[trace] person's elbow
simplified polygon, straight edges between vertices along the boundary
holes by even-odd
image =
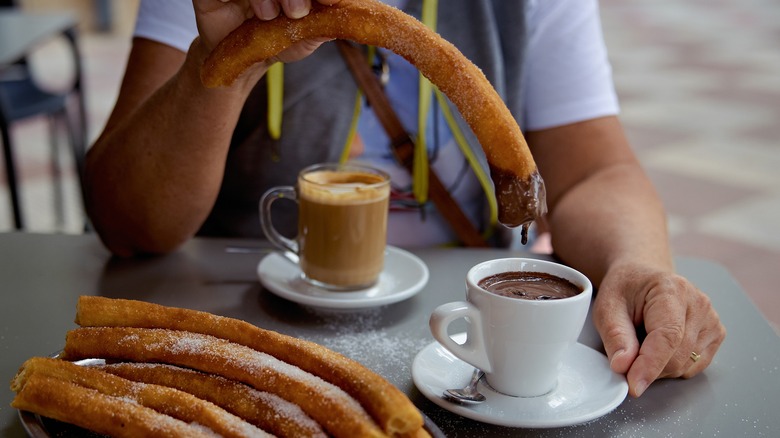
[[[89,208],[92,226],[103,244],[113,255],[125,258],[140,256],[161,255],[175,251],[192,236],[173,231],[144,221],[138,221],[139,217],[132,218],[125,215],[113,214],[106,212],[98,212],[93,208]]]

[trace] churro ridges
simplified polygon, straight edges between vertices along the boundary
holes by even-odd
[[[215,432],[226,437],[261,437],[270,435],[212,404],[180,391],[165,387],[135,383],[98,370],[73,364],[64,360],[45,358],[33,358],[28,360],[14,379],[11,388],[18,392],[11,405],[18,409],[34,412],[43,416],[63,421],[98,432],[114,436],[213,436]]]
[[[242,418],[260,428],[279,437],[323,438],[327,436],[320,426],[297,406],[276,395],[259,391],[244,384],[217,376],[179,367],[162,364],[124,363],[114,363],[99,366],[100,370],[134,381],[173,387],[209,401]]]
[[[335,436],[345,436],[380,437],[385,435],[357,402],[337,387],[292,365],[283,362],[267,354],[212,336],[176,330],[123,327],[86,327],[69,331],[62,357],[66,360],[76,360],[94,357],[117,360],[166,363],[190,368],[246,383],[254,388],[279,395],[299,406],[329,433]]]
[[[79,324],[98,326],[78,328],[67,333],[65,348],[58,358],[32,358],[24,364],[10,385],[17,394],[14,407],[100,432],[120,436],[147,435],[198,436],[188,432],[189,423],[198,422],[200,433],[216,433],[223,436],[262,436],[267,432],[280,436],[385,437],[428,437],[422,423],[422,416],[406,396],[385,380],[356,362],[317,344],[257,328],[245,322],[204,313],[134,301],[89,297],[81,297],[76,318]],[[359,401],[338,385],[337,381],[348,381],[348,389],[362,388],[359,394],[373,409],[374,419]],[[125,422],[153,421],[156,417],[163,426],[133,425],[120,431]],[[275,352],[307,367],[308,372],[270,353]],[[268,351],[264,352],[230,340],[239,339]],[[88,406],[81,401],[96,394],[96,405]],[[397,406],[389,403],[398,393],[403,398]],[[50,386],[63,393],[48,398]],[[185,328],[221,335],[196,333]],[[122,410],[119,415],[111,416],[114,410]]]
[[[205,312],[165,306],[139,301],[83,296],[78,301],[76,323],[88,327],[117,327],[164,328],[205,334],[230,341],[270,355],[284,362],[295,366],[339,387],[356,399],[388,435],[400,435],[412,433],[422,428],[423,423],[421,414],[403,393],[383,378],[357,362],[315,343],[302,340],[257,327],[244,321],[218,316]]]

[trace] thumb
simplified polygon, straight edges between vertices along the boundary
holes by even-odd
[[[625,306],[609,306],[605,308],[597,306],[594,310],[594,323],[600,335],[612,369],[615,373],[626,374],[638,354],[639,348],[639,343],[634,325],[627,311]]]

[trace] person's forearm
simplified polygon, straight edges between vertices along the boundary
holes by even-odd
[[[581,270],[598,285],[608,270],[615,266],[634,263],[665,270],[672,270],[672,264],[668,243],[665,212],[660,200],[650,182],[637,164],[623,163],[601,170],[582,181],[558,201],[548,218],[555,252],[563,261]]]
[[[199,71],[206,51],[195,41],[180,71],[136,108],[108,127],[89,152],[86,163],[85,184],[88,210],[93,224],[108,248],[120,255],[169,252],[195,233],[211,209],[221,184],[226,156],[233,131],[251,84],[262,71],[256,71],[250,79],[230,89],[205,89],[200,82]]]

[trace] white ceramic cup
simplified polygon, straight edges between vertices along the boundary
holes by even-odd
[[[510,396],[533,397],[550,393],[557,385],[557,381],[563,358],[568,348],[576,342],[585,322],[592,295],[592,284],[585,275],[569,267],[549,261],[521,258],[507,258],[482,262],[469,270],[466,280],[466,301],[451,302],[437,307],[431,315],[429,323],[433,337],[456,357],[484,371],[487,382],[493,389]],[[582,292],[572,297],[550,300],[531,300],[501,296],[488,291],[477,285],[482,279],[496,274],[515,271],[540,272],[563,278],[580,287]],[[452,322],[465,318],[468,323],[466,342],[457,344],[450,336],[448,328]]]

